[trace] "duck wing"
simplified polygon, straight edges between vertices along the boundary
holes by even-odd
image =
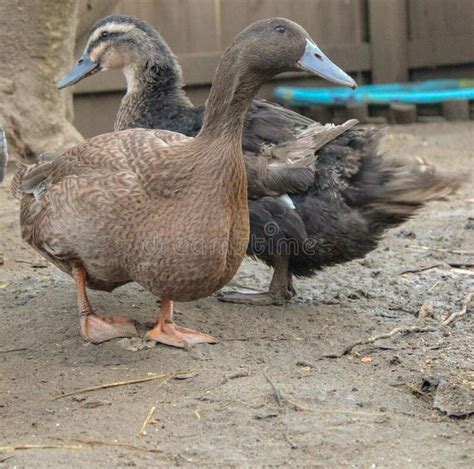
[[[251,104],[245,118],[243,133],[243,147],[244,153],[256,154],[260,154],[263,148],[272,145],[278,145],[295,139],[300,132],[315,123],[313,120],[279,105],[265,100],[254,100]],[[204,105],[193,107],[191,115],[182,111],[179,116],[179,121],[174,120],[173,125],[177,126],[177,130],[191,136],[197,135],[202,125],[205,107]],[[163,122],[156,123],[160,126]]]
[[[22,237],[65,272],[70,271],[71,262],[81,260],[112,259],[115,243],[128,243],[127,230],[136,220],[137,213],[148,213],[159,199],[165,200],[176,196],[176,185],[186,186],[190,174],[174,169],[174,159],[169,156],[175,153],[167,148],[188,138],[176,135],[172,132],[138,129],[134,129],[112,134],[101,135],[57,154],[55,158],[20,167],[15,178],[15,196],[21,200],[21,218]],[[119,273],[111,281],[111,288],[122,281],[119,266],[111,270]],[[96,264],[96,269],[106,269],[107,262]],[[173,170],[178,174],[170,179]]]
[[[266,144],[262,146],[258,155],[246,153],[246,165],[248,181],[249,199],[256,199],[267,196],[276,196],[284,194],[293,194],[304,193],[313,186],[318,169],[317,154],[320,149],[356,125],[359,121],[352,119],[340,125],[328,124],[324,125],[314,122],[302,130],[298,130],[292,138],[279,144]]]
[[[12,191],[16,198],[21,198],[21,194],[33,194],[37,196],[48,186],[57,184],[69,177],[77,177],[128,172],[135,175],[141,182],[150,180],[149,170],[142,165],[143,160],[159,160],[161,151],[169,147],[191,139],[181,134],[171,131],[159,130],[132,129],[119,132],[100,135],[74,147],[60,152],[52,152],[44,157],[39,158],[37,163],[30,165],[20,165],[12,185]],[[154,179],[159,178],[158,173]],[[161,159],[166,163],[166,158]]]
[[[279,145],[295,139],[299,133],[315,123],[313,120],[281,106],[264,100],[254,100],[251,105],[246,116],[243,135],[243,147],[244,151],[258,154],[262,152],[263,148],[272,145]]]

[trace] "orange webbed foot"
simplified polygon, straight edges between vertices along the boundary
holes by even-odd
[[[188,349],[194,344],[203,343],[209,343],[211,344],[218,343],[218,339],[212,336],[191,329],[178,326],[174,323],[167,322],[163,324],[159,324],[146,334],[145,339],[147,340],[151,340],[171,346]]]
[[[155,327],[146,334],[145,339],[154,341],[179,348],[188,348],[195,344],[202,343],[208,343],[213,344],[218,342],[218,339],[209,335],[187,328],[176,325],[172,320],[173,312],[173,302],[170,300],[162,300],[162,301],[160,314],[155,321]]]
[[[72,271],[76,284],[76,288],[78,300],[81,334],[83,338],[93,343],[101,343],[116,338],[139,336],[135,322],[127,318],[118,316],[101,317],[95,314],[86,294],[86,281],[87,275],[84,266],[75,266]]]
[[[139,335],[135,322],[124,317],[108,317],[104,318],[100,317],[95,314],[89,314],[81,318],[81,333],[84,338],[85,339],[93,343],[101,343],[116,338],[133,337]]]

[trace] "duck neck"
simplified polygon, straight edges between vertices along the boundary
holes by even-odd
[[[180,113],[192,109],[193,105],[185,93],[182,72],[176,58],[166,44],[155,44],[155,50],[151,53],[147,52],[147,60],[125,66],[123,70],[127,83],[127,92],[122,101],[115,123],[115,130],[120,130],[128,127],[143,126],[143,123],[133,121],[146,114],[152,114],[154,122],[159,125],[160,121],[166,121],[170,114]],[[142,107],[147,107],[147,113],[142,112]]]
[[[208,137],[213,140],[230,142],[241,148],[242,136],[245,116],[251,102],[262,84],[268,77],[250,70],[241,57],[238,50],[234,48],[227,51],[221,60],[215,75],[207,102],[203,125],[199,137],[204,138]]]

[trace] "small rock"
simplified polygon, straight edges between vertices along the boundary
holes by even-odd
[[[133,337],[131,338],[125,338],[121,339],[116,342],[118,345],[126,350],[133,352],[137,352],[147,348],[152,348],[156,346],[156,342],[152,341],[146,341],[139,337]]]
[[[18,296],[15,301],[16,305],[21,306],[26,305],[30,300],[34,298],[34,295],[30,294],[25,294]]]
[[[276,413],[271,413],[257,414],[253,416],[254,419],[259,420],[264,420],[266,419],[278,417],[279,414],[275,412]]]
[[[78,402],[82,402],[86,400],[86,397],[80,396],[73,396],[72,399],[73,401]]]
[[[401,347],[386,340],[381,339],[374,342],[374,347],[384,350],[400,350]]]
[[[399,356],[397,355],[396,355],[391,358],[390,357],[389,364],[392,365],[397,365],[401,364],[401,360]]]
[[[433,307],[432,303],[428,301],[424,301],[422,305],[418,314],[418,319],[423,320],[428,319],[433,317]]]
[[[188,372],[190,373],[185,373],[179,374],[174,376],[174,379],[179,380],[185,380],[193,378],[197,376],[199,374],[196,372]]]
[[[433,405],[433,407],[445,413],[449,416],[458,417],[462,417],[474,414],[474,391],[460,384],[451,383],[441,380],[436,390]]]
[[[390,310],[387,310],[383,309],[385,310],[376,311],[376,315],[386,318],[395,319],[393,318],[398,318],[398,314],[394,311],[389,309]]]
[[[113,403],[110,401],[105,400],[101,401],[89,401],[83,404],[81,407],[85,409],[93,409],[106,405],[110,405]]]
[[[474,230],[474,219],[473,217],[469,217],[465,226],[464,225],[464,229],[469,230]]]
[[[409,239],[414,239],[416,238],[416,234],[412,231],[404,229],[402,229],[395,235],[398,237]]]

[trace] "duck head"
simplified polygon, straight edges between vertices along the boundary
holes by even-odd
[[[240,51],[239,57],[252,67],[266,79],[271,76],[288,71],[306,71],[337,84],[354,88],[357,86],[355,81],[346,73],[326,56],[311,38],[306,30],[298,24],[285,18],[270,18],[255,22],[239,34],[234,40],[230,47],[239,47]]]
[[[84,52],[78,61],[65,77],[57,83],[59,89],[76,84],[83,79],[102,70],[122,70],[127,78],[134,74],[135,70],[145,67],[151,57],[154,63],[174,61],[176,60],[157,32],[146,22],[137,18],[129,16],[108,16],[95,23],[90,32]]]
[[[70,86],[99,71],[109,69],[122,69],[131,86],[135,78],[137,69],[145,67],[151,57],[153,64],[162,64],[164,72],[175,65],[176,59],[162,38],[147,22],[131,16],[108,16],[95,23],[90,32],[84,52],[76,64],[58,84],[59,89]],[[301,26],[285,18],[272,18],[258,21],[250,26],[237,36],[247,42],[255,42],[255,48],[251,48],[253,56],[250,60],[264,64],[268,71],[269,66],[275,66],[275,74],[290,70],[303,70],[319,76],[327,80],[343,86],[356,87],[355,81],[324,54]]]

